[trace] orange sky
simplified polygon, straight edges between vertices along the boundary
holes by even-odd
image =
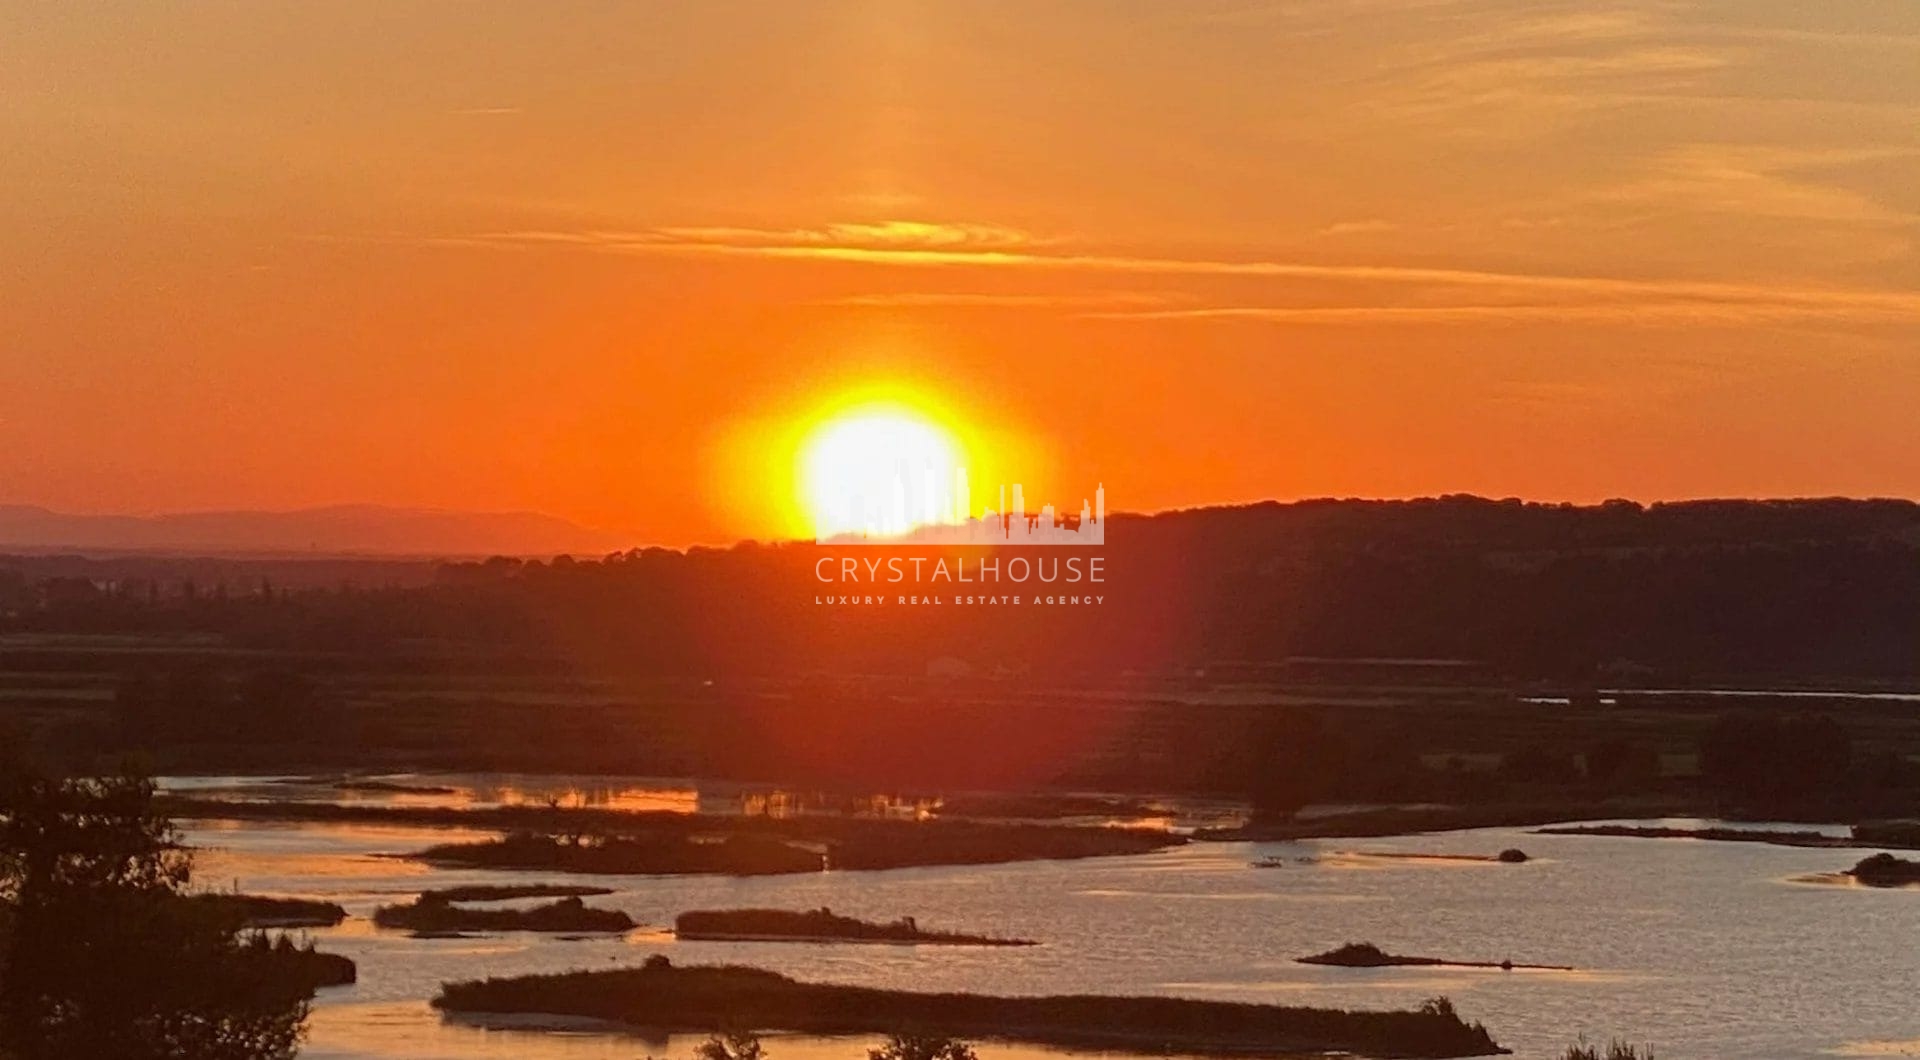
[[[782,532],[773,507],[752,505],[741,447],[849,388],[888,384],[937,398],[981,439],[1016,438],[1028,490],[1072,504],[1101,480],[1116,508],[1149,509],[1270,497],[1476,492],[1548,499],[1920,492],[1920,7],[1907,0],[1541,3],[1524,0],[1321,0],[600,4],[359,2],[50,4],[0,0],[0,501],[105,513],[360,502],[548,512],[674,545]]]

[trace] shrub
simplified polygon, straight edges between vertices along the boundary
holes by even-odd
[[[1618,1039],[1613,1040],[1603,1051],[1600,1047],[1588,1044],[1582,1039],[1578,1044],[1568,1047],[1560,1060],[1654,1060],[1654,1054],[1650,1047],[1637,1047]]]

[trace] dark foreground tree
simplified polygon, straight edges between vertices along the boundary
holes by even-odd
[[[750,1031],[730,1030],[710,1035],[708,1039],[695,1049],[695,1060],[763,1060],[765,1053],[758,1036]]]
[[[183,896],[191,867],[170,822],[154,810],[152,781],[133,775],[85,779],[50,777],[21,768],[0,766],[0,1056],[28,1060],[110,1057],[116,1060],[274,1060],[292,1056],[302,1033],[313,981],[283,950],[236,937],[237,921],[230,911]]]
[[[868,1060],[977,1060],[976,1054],[970,1045],[963,1041],[943,1036],[897,1033],[890,1036],[882,1047],[869,1050]]]

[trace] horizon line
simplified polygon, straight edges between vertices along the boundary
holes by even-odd
[[[639,542],[616,549],[493,551],[405,549],[386,550],[375,546],[306,549],[219,544],[214,542],[143,545],[87,545],[64,542],[0,541],[0,555],[93,558],[154,557],[264,561],[387,561],[420,562],[508,558],[524,560],[566,557],[591,560],[635,552],[658,550],[686,554],[698,551],[725,551],[746,547],[827,546],[831,544],[809,536],[743,537],[669,544]],[[1549,508],[1595,509],[1614,504],[1631,504],[1641,509],[1710,504],[1806,504],[1827,503],[1920,505],[1920,498],[1880,494],[1711,495],[1645,500],[1617,496],[1594,501],[1525,498],[1517,495],[1495,496],[1467,491],[1399,496],[1324,495],[1215,502],[1147,510],[1113,510],[1106,519],[1147,519],[1210,511],[1326,504],[1404,504],[1462,502]],[[348,503],[284,509],[193,509],[147,515],[63,511],[31,503],[0,502],[0,511],[25,509],[78,519],[152,519],[197,515],[291,515],[350,508],[389,512],[476,517],[499,516],[535,516],[555,520],[585,531],[616,536],[628,533],[580,524],[566,517],[533,509],[510,510],[431,508],[375,503]]]

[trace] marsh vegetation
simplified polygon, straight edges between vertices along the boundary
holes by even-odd
[[[1391,954],[1368,942],[1349,942],[1326,952],[1296,959],[1297,963],[1359,968],[1402,966],[1436,966],[1561,971],[1572,970],[1564,966],[1516,963],[1508,959],[1497,962],[1452,960],[1430,957],[1408,956]]]
[[[766,970],[735,966],[676,967],[658,954],[639,968],[445,984],[433,1005],[447,1012],[541,1014],[600,1018],[669,1031],[708,1031],[738,1027],[827,1035],[913,1032],[948,1037],[990,1037],[1045,1045],[1143,1053],[1276,1054],[1342,1050],[1364,1056],[1437,1058],[1492,1055],[1503,1051],[1482,1026],[1462,1020],[1448,1001],[1438,997],[1413,1010],[1355,1011],[1153,997],[1072,996],[1018,997],[925,993],[802,982]]]
[[[1899,858],[1883,851],[1858,861],[1846,874],[1861,884],[1878,887],[1892,887],[1920,885],[1920,861]]]
[[[529,909],[469,908],[430,894],[424,894],[416,902],[405,905],[385,906],[375,912],[373,919],[377,926],[426,933],[454,933],[484,931],[591,932],[625,932],[637,925],[626,912],[588,907],[579,896],[564,897],[554,902]]]
[[[261,896],[234,893],[214,892],[193,895],[194,900],[238,921],[244,928],[295,928],[336,926],[346,919],[346,910],[337,903],[305,899]]]
[[[688,940],[722,941],[769,940],[996,946],[1034,946],[1032,941],[920,928],[914,918],[907,917],[887,923],[876,923],[834,914],[825,907],[801,912],[771,909],[702,910],[683,912],[675,920],[676,936]]]

